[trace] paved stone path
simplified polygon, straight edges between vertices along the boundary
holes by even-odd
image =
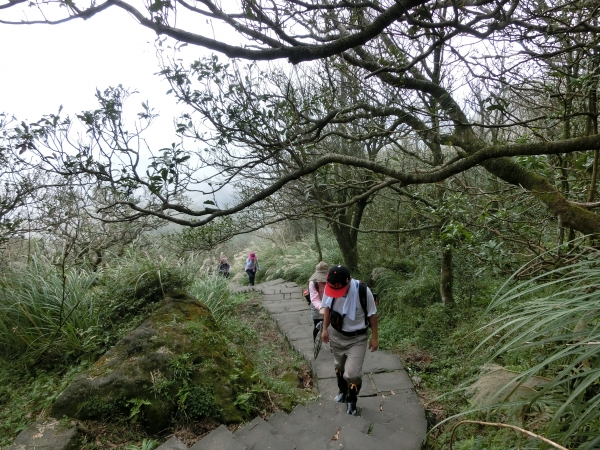
[[[357,405],[359,409],[359,418],[345,414],[345,405],[333,402],[337,389],[332,355],[328,345],[324,344],[317,359],[313,361],[312,321],[309,308],[298,285],[279,279],[251,286],[239,286],[232,283],[230,287],[233,293],[253,291],[261,292],[264,306],[294,349],[312,364],[313,377],[321,395],[318,401],[305,405],[299,405],[289,414],[279,411],[265,421],[258,417],[233,433],[222,425],[192,446],[190,450],[409,450],[420,449],[425,438],[427,427],[424,410],[417,396],[410,378],[397,357],[384,351],[367,352],[363,369],[363,384]],[[186,446],[173,436],[156,450],[187,450]]]

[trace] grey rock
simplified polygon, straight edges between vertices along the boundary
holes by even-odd
[[[248,447],[236,439],[232,433],[223,425],[221,425],[207,436],[192,446],[190,450],[246,450]]]
[[[182,442],[174,436],[170,438],[164,443],[154,450],[188,450],[188,447]]]
[[[253,450],[295,450],[295,445],[286,439],[273,427],[266,422],[261,417],[257,417],[248,424],[234,433],[235,438],[244,444],[249,448]]]
[[[55,419],[50,418],[39,421],[29,426],[19,434],[12,445],[8,447],[8,450],[78,450],[80,446],[80,436],[75,428],[71,428],[63,426]]]
[[[128,416],[137,402],[142,402],[140,416],[146,429],[152,432],[159,432],[170,427],[178,405],[172,399],[181,387],[182,379],[173,379],[173,360],[185,354],[194,355],[194,362],[211,361],[215,365],[203,367],[199,363],[190,377],[191,387],[197,390],[197,396],[214,395],[214,413],[225,422],[239,422],[245,419],[244,413],[233,406],[238,394],[235,389],[245,389],[251,386],[250,371],[252,366],[250,361],[238,362],[226,357],[229,343],[219,338],[218,328],[208,308],[199,301],[184,296],[179,298],[165,298],[155,312],[138,327],[127,335],[110,350],[90,369],[77,376],[73,381],[57,398],[51,409],[53,417],[68,417],[98,420],[111,419],[119,415]],[[237,370],[239,364],[249,375],[237,379],[246,387],[231,386],[227,374]],[[164,395],[155,395],[151,388],[156,379],[173,380]],[[193,410],[193,397],[189,397],[189,406]],[[210,367],[219,366],[218,372]]]

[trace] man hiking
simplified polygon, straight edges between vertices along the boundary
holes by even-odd
[[[377,310],[372,292],[367,286],[351,278],[349,270],[344,266],[339,265],[329,269],[324,293],[325,297],[322,303],[324,310],[324,320],[322,334],[322,340],[326,343],[330,342],[334,357],[334,363],[339,392],[334,401],[347,403],[347,414],[357,415],[357,400],[362,384],[362,369],[366,352],[368,337],[368,327],[372,329],[371,338],[368,346],[371,351],[377,351],[378,344]]]

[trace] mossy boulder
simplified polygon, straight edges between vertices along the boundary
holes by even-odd
[[[154,313],[139,326],[127,335],[102,357],[91,369],[79,375],[58,397],[51,410],[53,417],[61,418],[65,416],[85,420],[107,420],[128,418],[133,421],[139,421],[151,432],[158,432],[167,428],[180,416],[194,419],[213,418],[225,423],[238,422],[247,418],[245,410],[236,407],[236,400],[251,389],[252,364],[239,348],[224,339],[209,309],[199,301],[182,295],[177,298],[169,297],[161,301]]]

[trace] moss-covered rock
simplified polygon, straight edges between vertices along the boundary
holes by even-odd
[[[153,314],[112,348],[89,370],[79,375],[58,397],[52,408],[52,416],[60,418],[64,416],[87,420],[108,420],[122,418],[141,421],[149,431],[156,432],[167,429],[180,414],[195,419],[210,417],[226,423],[242,421],[246,418],[244,411],[236,406],[237,397],[251,389],[252,364],[239,348],[224,339],[208,308],[198,301],[184,296],[177,298],[165,298]]]

